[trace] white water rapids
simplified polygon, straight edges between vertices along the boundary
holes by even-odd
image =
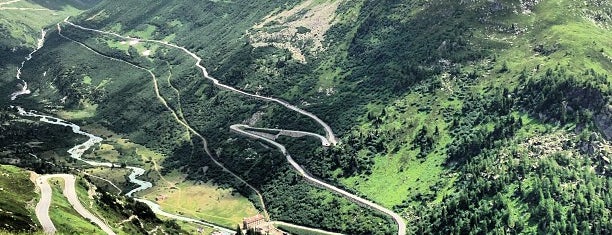
[[[21,78],[21,72],[26,62],[32,59],[33,54],[35,53],[43,47],[47,31],[48,30],[42,29],[41,30],[41,35],[39,39],[37,41],[37,47],[25,57],[25,60],[21,62],[21,64],[17,71],[16,76],[17,80],[22,83],[18,85],[19,89],[11,94],[10,97],[11,100],[15,100],[18,96],[23,95],[30,94],[31,92],[28,88],[27,82]]]

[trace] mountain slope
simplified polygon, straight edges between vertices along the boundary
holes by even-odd
[[[0,228],[6,231],[31,232],[36,230],[37,223],[32,219],[33,215],[31,204],[36,199],[35,187],[34,183],[30,181],[30,173],[16,167],[4,165],[0,165],[0,218],[3,222]]]
[[[259,1],[105,1],[71,21],[83,26],[140,38],[167,41],[184,47],[203,59],[202,64],[219,81],[250,93],[280,98],[314,114],[330,125],[340,139],[340,144],[328,148],[313,140],[277,137],[297,162],[314,175],[402,214],[413,233],[447,233],[511,231],[518,233],[572,233],[589,230],[594,233],[609,231],[610,193],[605,190],[609,183],[610,165],[612,56],[611,6],[608,1],[588,0],[580,3],[562,0],[521,1],[516,0],[426,1]],[[202,77],[192,58],[180,50],[157,43],[124,39],[61,24],[63,37],[52,31],[45,46],[24,68],[24,74],[35,95],[18,100],[17,104],[87,115],[71,116],[75,121],[98,124],[165,155],[162,174],[177,169],[192,180],[211,181],[237,189],[263,211],[258,194],[236,178],[242,178],[259,190],[271,218],[351,234],[394,233],[390,219],[306,183],[290,168],[284,157],[271,147],[229,132],[231,124],[245,123],[258,127],[326,133],[316,122],[282,106],[220,89]],[[175,121],[182,119],[205,138],[214,158],[238,176],[227,174],[208,157],[201,139]],[[145,69],[158,77],[158,92],[166,101],[170,111],[156,98],[155,83]],[[42,73],[50,75],[35,80]]]

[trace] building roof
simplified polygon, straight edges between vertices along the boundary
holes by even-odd
[[[256,215],[252,217],[244,218],[243,221],[244,222],[248,224],[249,223],[251,223],[259,221],[264,219],[263,215],[259,214]]]

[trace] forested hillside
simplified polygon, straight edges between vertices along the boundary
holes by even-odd
[[[266,209],[272,219],[349,234],[394,234],[396,229],[392,219],[305,181],[274,146],[232,133],[229,126],[242,123],[258,127],[326,133],[314,120],[277,104],[223,89],[203,77],[192,56],[163,42],[176,44],[202,58],[201,65],[220,82],[249,93],[279,98],[314,114],[330,125],[340,140],[338,145],[323,148],[315,139],[275,137],[308,172],[317,177],[399,213],[407,223],[409,234],[511,233],[576,234],[608,234],[612,229],[610,184],[612,123],[612,3],[608,1],[512,0],[430,1],[426,0],[216,1],[119,1],[103,0],[91,9],[68,20],[78,25],[138,38],[131,40],[80,28],[58,19],[46,26],[50,29],[44,47],[24,65],[23,76],[33,93],[10,103],[53,113],[94,130],[105,129],[164,157],[139,159],[128,153],[131,162],[147,168],[146,178],[161,186],[165,176],[180,174],[194,182],[211,182],[220,187],[231,188],[248,198],[259,211]],[[3,84],[12,84],[11,68],[19,62],[3,51],[0,58],[13,58],[1,70]],[[214,158],[237,176],[232,175],[215,163]],[[2,44],[7,51],[14,43]],[[30,152],[14,152],[23,157]],[[26,45],[18,50],[29,51]],[[257,192],[238,178],[253,186]]]

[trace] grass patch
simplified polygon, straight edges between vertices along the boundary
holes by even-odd
[[[376,158],[371,175],[367,177],[359,176],[349,178],[342,180],[343,184],[356,189],[373,200],[380,203],[384,206],[390,208],[395,205],[401,204],[409,195],[428,194],[433,191],[428,187],[436,184],[445,171],[441,165],[445,162],[445,157],[439,155],[426,157],[424,161],[413,159],[406,161],[401,156],[413,156],[418,153],[411,151],[401,152],[396,155]]]
[[[32,47],[36,45],[36,41],[40,34],[40,29],[47,28],[56,23],[60,22],[65,18],[69,16],[74,16],[84,11],[80,5],[71,0],[59,0],[55,1],[49,1],[47,6],[40,5],[31,1],[21,1],[1,6],[4,8],[20,8],[43,9],[45,10],[26,10],[4,9],[0,9],[0,21],[4,27],[6,26],[11,37],[23,41],[28,45]]]
[[[389,106],[368,105],[368,114],[382,119],[381,123],[364,118],[361,126],[355,132],[362,136],[374,133],[395,133],[393,134],[380,134],[398,136],[389,141],[384,142],[386,151],[376,155],[370,174],[362,174],[338,180],[343,184],[359,192],[374,201],[388,208],[405,203],[409,199],[440,198],[452,189],[453,177],[447,178],[448,170],[444,165],[446,158],[446,147],[452,140],[448,129],[449,124],[444,121],[443,115],[446,110],[452,110],[461,109],[462,103],[458,100],[449,98],[453,94],[446,91],[441,90],[434,92],[431,96],[416,92],[411,93]],[[426,136],[435,140],[430,150],[422,150],[418,140],[422,130],[427,130]],[[357,155],[369,152],[360,150]]]
[[[86,169],[85,172],[108,180],[112,182],[120,188],[121,188],[123,193],[127,193],[130,189],[136,186],[127,181],[127,177],[131,172],[131,170],[123,168],[112,168],[114,169],[103,167],[98,168],[94,168]],[[115,193],[117,190],[105,181],[96,178],[92,178],[92,181],[96,183],[96,185],[105,185],[105,190],[111,192]]]
[[[95,116],[98,105],[99,104],[93,104],[87,101],[83,101],[85,102],[81,102],[80,109],[68,110],[63,109],[63,110],[57,112],[57,115],[61,118],[67,120],[80,120],[94,117]],[[86,83],[87,79],[88,77],[91,84],[91,77],[86,76],[85,81]]]
[[[156,201],[156,197],[161,198],[156,202],[166,211],[170,213],[178,213],[189,217],[198,218],[231,228],[242,222],[242,218],[252,216],[258,213],[257,209],[254,206],[248,199],[236,193],[233,193],[231,189],[221,189],[210,183],[197,184],[189,181],[184,181],[183,177],[175,174],[165,177],[167,185],[157,185],[147,191],[144,197],[152,201]]]
[[[215,230],[209,227],[204,226],[188,222],[180,221],[175,221],[181,228],[183,230],[188,232],[188,234],[212,234]]]

